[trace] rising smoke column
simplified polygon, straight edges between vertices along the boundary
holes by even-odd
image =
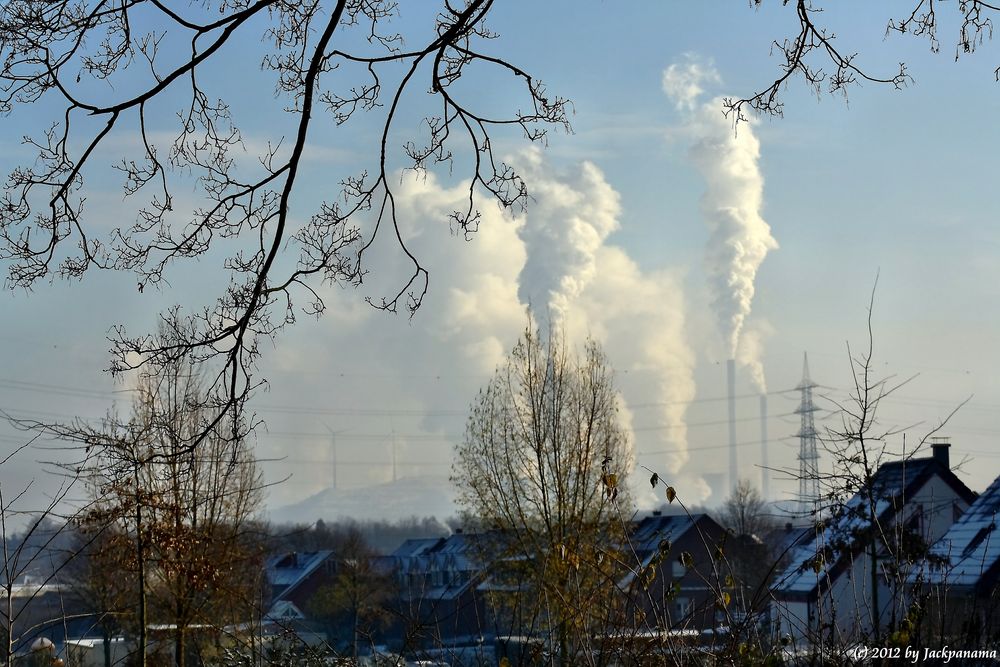
[[[627,429],[639,416],[627,403],[643,405],[643,430],[631,433],[634,449],[661,452],[643,461],[663,473],[677,473],[689,459],[685,415],[688,403],[694,398],[694,356],[685,339],[685,307],[681,276],[669,270],[643,271],[623,249],[608,243],[608,238],[620,225],[620,196],[596,165],[586,161],[566,170],[553,170],[537,150],[522,153],[513,163],[526,178],[533,201],[517,226],[526,256],[518,281],[518,296],[523,304],[530,305],[538,323],[550,321],[562,325],[571,344],[591,335],[604,345],[621,380],[617,385],[626,399],[620,416]],[[648,473],[637,488],[636,501],[642,506],[662,503],[662,497],[647,501],[640,491],[649,490]],[[691,479],[686,492],[689,498],[704,499],[708,486]]]
[[[736,130],[722,112],[722,97],[717,97],[705,103],[698,103],[704,92],[703,84],[719,82],[719,74],[710,66],[689,57],[683,64],[671,64],[663,73],[663,89],[686,119],[685,130],[692,140],[690,157],[704,179],[706,188],[701,203],[703,219],[710,233],[705,256],[712,305],[729,360],[737,358],[744,323],[751,310],[756,273],[768,252],[778,246],[761,214],[763,203],[763,177],[759,168],[760,146],[750,123],[741,124]],[[740,355],[741,364],[750,366],[758,383],[763,389],[763,375],[759,359],[759,346],[750,345]]]
[[[588,161],[581,162],[575,169],[553,174],[547,167],[538,148],[521,152],[515,163],[529,184],[532,200],[525,223],[520,227],[519,234],[527,251],[527,257],[519,278],[518,294],[522,302],[530,306],[538,322],[561,322],[574,302],[596,275],[595,256],[609,235],[619,228],[620,196],[595,165]]]
[[[774,328],[765,320],[755,319],[746,322],[740,334],[735,360],[740,365],[747,368],[754,386],[762,395],[767,393],[767,385],[763,365],[761,361],[765,340],[774,333]]]
[[[696,391],[693,373],[696,358],[685,337],[686,306],[682,287],[684,278],[680,272],[664,269],[645,272],[620,248],[605,245],[596,254],[596,264],[600,278],[592,282],[581,296],[578,306],[569,319],[570,329],[587,330],[605,345],[611,356],[619,378],[619,385],[632,404],[632,421],[641,421],[640,430],[634,433],[638,451],[660,452],[644,462],[662,474],[676,474],[689,461],[686,410]],[[639,489],[650,490],[644,479]]]
[[[665,475],[678,472],[688,460],[685,410],[695,394],[693,375],[695,356],[685,339],[684,274],[667,268],[645,270],[621,247],[615,246],[608,237],[621,224],[620,195],[596,165],[587,161],[556,169],[538,152],[513,155],[509,161],[525,176],[533,199],[526,212],[513,215],[490,204],[483,205],[480,229],[469,241],[452,233],[447,215],[466,204],[469,182],[449,182],[434,174],[400,173],[396,201],[403,236],[412,252],[431,270],[432,287],[415,319],[387,318],[360,302],[357,293],[330,286],[322,288],[329,307],[322,337],[302,338],[293,346],[281,346],[275,358],[300,401],[311,406],[319,395],[345,406],[384,405],[409,414],[396,417],[400,477],[438,475],[435,487],[445,486],[452,444],[461,437],[464,411],[524,330],[526,305],[531,301],[540,326],[547,310],[563,319],[569,345],[579,345],[588,334],[602,343],[617,373],[616,382],[623,396],[621,420],[637,452],[656,452],[637,459]],[[390,295],[408,275],[408,266],[399,271],[396,245],[376,243],[368,260],[378,269],[365,284],[365,296]],[[305,446],[274,450],[278,456],[321,458],[328,456],[329,439],[321,422],[305,427],[301,415],[288,416],[286,422],[287,430],[310,430],[324,434]],[[291,498],[279,498],[279,505],[323,489],[330,483],[326,467],[295,468],[299,484]],[[645,471],[632,481],[638,506],[652,509],[663,502],[662,485],[653,495]],[[677,492],[692,502],[703,502],[709,491],[704,481],[686,472]],[[386,465],[356,470],[354,484],[387,482],[391,471]],[[385,418],[356,416],[354,433],[385,432]],[[350,454],[352,442],[346,434],[339,453]],[[345,374],[349,381],[329,382],[331,374]],[[398,335],[407,345],[390,344]],[[342,428],[333,418],[331,428]]]

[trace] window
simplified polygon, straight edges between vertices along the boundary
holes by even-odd
[[[674,600],[675,606],[675,612],[678,619],[688,616],[692,609],[692,602],[687,598],[679,597]]]
[[[923,524],[924,508],[922,504],[917,504],[914,513],[906,523],[906,529],[912,534],[923,536]]]
[[[672,563],[672,576],[676,579],[683,578],[687,574],[687,570],[684,565],[680,562],[676,560]]]

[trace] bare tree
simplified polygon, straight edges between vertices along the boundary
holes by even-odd
[[[874,340],[872,318],[875,288],[868,303],[867,344],[858,354],[848,345],[853,385],[847,400],[835,401],[839,423],[828,428],[820,439],[830,467],[815,474],[823,495],[809,518],[813,524],[777,583],[778,587],[789,581],[815,583],[810,622],[796,629],[812,650],[844,651],[858,641],[906,645],[920,618],[919,605],[914,605],[914,576],[934,558],[929,548],[975,496],[953,474],[949,465],[940,465],[936,452],[931,458],[915,456],[927,453],[929,439],[947,423],[964,402],[921,436],[907,442],[906,435],[918,425],[888,425],[879,418],[880,404],[912,380],[878,376],[874,371]],[[927,483],[932,474],[944,481],[938,486]]]
[[[9,264],[8,285],[27,288],[54,275],[79,278],[93,268],[134,272],[140,289],[162,285],[170,270],[186,261],[208,256],[222,238],[233,251],[221,264],[227,288],[203,310],[173,311],[165,318],[174,335],[168,344],[159,336],[131,336],[119,328],[113,333],[113,373],[169,363],[182,354],[213,369],[207,379],[214,412],[208,425],[188,437],[200,442],[258,383],[253,371],[262,340],[271,338],[300,312],[316,315],[325,310],[319,284],[360,284],[366,272],[365,255],[379,236],[390,235],[412,270],[399,289],[372,304],[380,308],[417,310],[428,287],[428,271],[409,250],[397,217],[393,173],[397,166],[423,170],[461,158],[470,165],[467,205],[450,216],[455,229],[471,234],[478,226],[477,200],[486,196],[508,208],[523,205],[528,193],[518,174],[495,157],[490,133],[510,127],[532,141],[544,141],[547,125],[567,127],[566,100],[549,94],[538,79],[489,51],[496,36],[486,25],[494,0],[445,1],[422,31],[401,22],[393,0],[213,1],[176,7],[154,0],[122,3],[18,0],[4,4],[0,19],[0,111],[8,113],[31,105],[52,121],[41,135],[27,139],[38,159],[10,174],[0,206],[0,256]],[[374,123],[364,168],[342,179],[333,193],[297,225],[291,209],[313,199],[303,184],[303,152],[317,134],[360,122]],[[227,45],[261,45],[261,83],[244,89],[260,95],[249,111],[255,114],[274,104],[288,112],[288,123],[264,138],[256,162],[239,158],[247,147],[234,110],[215,89],[231,77],[218,76]],[[135,219],[102,236],[90,223],[86,185],[103,174],[98,156],[117,136],[134,145],[115,166],[128,202],[134,202]],[[522,110],[507,113],[478,109],[477,96],[462,84],[469,71],[486,68],[523,86]],[[430,98],[414,108],[437,110],[425,120],[426,135],[397,145],[389,137],[404,120],[404,100],[416,95]],[[177,190],[193,187],[201,201],[179,216]],[[179,109],[174,123],[164,119],[164,109]]]
[[[827,430],[823,448],[832,459],[832,471],[820,476],[821,487],[825,489],[826,511],[834,520],[859,520],[861,526],[850,538],[867,543],[865,548],[870,564],[868,570],[871,604],[859,605],[859,612],[867,608],[874,639],[879,641],[886,625],[893,629],[906,617],[908,600],[905,589],[907,577],[928,553],[929,542],[918,526],[911,526],[912,513],[902,492],[902,482],[892,482],[879,475],[880,468],[887,462],[900,462],[905,466],[919,450],[926,452],[928,440],[942,428],[960,408],[961,404],[935,426],[928,430],[907,448],[906,433],[912,429],[912,425],[897,426],[885,425],[878,419],[880,404],[914,378],[877,377],[873,372],[874,338],[871,324],[877,280],[868,305],[867,344],[860,354],[853,355],[849,345],[848,352],[852,365],[853,390],[847,402],[835,402],[840,414],[840,424]],[[885,519],[886,508],[893,510],[892,521]],[[891,596],[890,600],[879,599],[886,588]]]
[[[503,588],[518,592],[512,603],[518,625],[543,632],[557,649],[561,664],[570,664],[594,625],[609,611],[607,603],[614,589],[611,554],[623,543],[619,511],[628,516],[629,500],[623,477],[633,466],[627,438],[618,418],[618,398],[609,364],[596,341],[588,341],[581,356],[570,351],[555,327],[545,335],[533,329],[530,321],[527,329],[488,385],[480,393],[472,407],[463,442],[458,446],[452,474],[460,505],[485,526],[496,530],[495,539],[486,543],[496,552],[487,555]]]
[[[64,576],[82,548],[88,545],[71,543],[69,526],[65,514],[77,480],[70,478],[61,481],[42,507],[25,506],[25,498],[36,480],[28,480],[22,486],[0,485],[0,537],[2,550],[0,564],[0,638],[3,642],[0,651],[4,664],[14,664],[16,655],[53,628],[61,632],[66,624],[84,616],[72,608]],[[35,444],[33,439],[26,444],[16,448],[0,460],[2,466]]]
[[[401,7],[395,0],[213,0],[176,7],[158,0],[109,3],[98,0],[10,1],[0,11],[0,113],[31,113],[44,130],[25,139],[36,155],[9,175],[0,204],[0,256],[8,266],[7,285],[27,289],[55,275],[78,279],[94,268],[133,273],[139,291],[160,285],[191,260],[224,258],[217,275],[221,288],[208,305],[171,310],[165,320],[195,323],[176,327],[175,342],[114,328],[111,371],[168,363],[182,353],[209,367],[210,422],[191,437],[199,441],[262,382],[255,372],[262,345],[301,314],[323,313],[322,284],[357,285],[366,277],[368,252],[382,235],[397,245],[408,275],[372,304],[389,311],[418,309],[428,288],[429,270],[409,248],[396,210],[394,171],[457,167],[468,176],[468,202],[449,216],[456,231],[470,235],[479,225],[478,205],[490,198],[511,209],[528,201],[528,185],[493,153],[496,141],[508,128],[530,141],[543,142],[550,127],[568,127],[568,100],[549,93],[539,79],[497,53],[488,20],[496,5],[493,0],[444,0],[427,11],[427,22],[400,20]],[[748,113],[782,114],[781,90],[796,77],[816,88],[842,93],[861,80],[901,87],[910,79],[903,65],[886,75],[869,74],[821,22],[824,2],[798,0],[784,3],[795,16],[798,34],[774,43],[783,58],[780,75],[760,92],[725,103],[736,121]],[[303,157],[310,143],[323,133],[369,137],[362,166],[342,177],[323,202],[312,202]],[[127,221],[106,233],[95,227],[87,199],[91,186],[111,176],[119,179],[126,199],[116,216]],[[248,110],[226,98],[229,46],[258,47],[259,81],[243,87]],[[970,0],[959,3],[959,52],[973,51],[991,32],[994,4]],[[916,0],[912,10],[887,23],[887,31],[926,36],[937,50],[937,2]],[[511,110],[481,108],[475,82],[514,82],[522,95]],[[241,129],[247,116],[272,108],[286,118],[249,139]],[[424,116],[424,136],[397,141],[395,133],[413,125],[409,112]],[[109,167],[101,162],[108,151],[122,156]],[[192,191],[196,201],[185,206],[178,193]]]
[[[838,35],[823,22],[824,7],[833,5],[815,0],[795,0],[783,2],[795,15],[796,34],[773,41],[773,50],[782,59],[779,76],[758,92],[743,98],[727,98],[724,103],[726,112],[737,122],[746,120],[750,114],[781,116],[785,110],[781,92],[794,80],[800,79],[818,95],[824,92],[847,96],[852,87],[864,83],[884,85],[899,90],[913,81],[904,62],[884,73],[876,73],[859,62],[859,53],[842,46],[845,35]],[[980,0],[963,0],[949,5],[945,11],[957,13],[957,33],[955,57],[973,52],[992,36],[994,18],[1000,10],[1000,6]],[[938,11],[943,4],[934,0],[911,0],[897,17],[886,19],[885,36],[909,34],[927,39],[933,52],[941,49],[938,36],[939,20]],[[753,0],[753,5],[760,7],[765,0]],[[1000,81],[1000,66],[994,73]]]
[[[718,516],[720,524],[735,536],[753,536],[762,537],[776,526],[773,518],[768,512],[765,501],[755,487],[747,479],[740,479],[731,493],[724,502]]]
[[[91,626],[99,630],[103,643],[104,667],[111,667],[113,663],[113,640],[125,630],[136,629],[136,601],[140,598],[144,599],[144,594],[137,595],[137,568],[130,566],[134,562],[135,550],[132,539],[117,526],[111,525],[92,514],[101,504],[91,505],[90,511],[81,513],[74,522],[76,541],[80,546],[79,555],[69,564],[68,572],[74,592],[95,614]]]
[[[143,375],[137,388],[132,416],[124,423],[110,416],[101,428],[60,427],[58,434],[66,440],[85,443],[87,462],[75,471],[87,479],[94,497],[93,505],[78,520],[85,533],[103,537],[91,558],[98,564],[107,561],[125,574],[115,585],[131,582],[134,588],[125,607],[103,610],[118,615],[137,631],[139,660],[145,660],[149,624],[153,620],[173,626],[175,663],[182,667],[190,650],[187,631],[194,625],[210,626],[219,631],[226,626],[250,620],[256,598],[254,588],[262,559],[263,531],[255,524],[264,486],[246,440],[232,435],[245,432],[241,425],[224,425],[225,431],[204,440],[195,450],[187,446],[191,433],[204,427],[204,390],[195,367],[182,361],[161,368],[156,376]]]
[[[358,528],[350,527],[341,534],[333,556],[336,572],[330,583],[319,588],[310,601],[311,611],[337,628],[347,628],[350,636],[350,654],[356,662],[359,656],[362,641],[366,639],[374,645],[374,630],[389,621],[388,603],[395,592],[393,573],[378,562],[376,552],[369,546]]]

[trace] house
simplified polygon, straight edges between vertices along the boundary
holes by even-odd
[[[65,662],[72,667],[106,667],[106,658],[104,645],[106,640],[102,638],[78,638],[65,640]],[[136,651],[136,642],[127,640],[123,637],[115,637],[107,640],[109,644],[108,654],[112,665],[126,665],[129,659]]]
[[[933,546],[923,568],[911,575],[911,582],[922,587],[924,594],[927,624],[930,631],[940,634],[942,640],[954,639],[970,646],[976,645],[984,637],[998,638],[1000,633],[1000,534],[997,530],[1000,519],[1000,477],[998,477],[975,501]]]
[[[324,642],[326,637],[309,618],[309,601],[321,587],[329,583],[335,573],[336,564],[331,550],[310,552],[288,552],[269,557],[265,563],[264,573],[271,593],[267,612],[264,618],[265,629],[268,634],[294,633],[298,639],[309,646]]]
[[[518,589],[502,567],[490,566],[487,555],[501,550],[489,548],[498,535],[494,533],[465,533],[458,531],[449,537],[407,540],[390,556],[401,595],[401,615],[419,624],[427,637],[442,644],[456,644],[487,641],[493,637],[522,633],[531,629],[519,626],[512,618],[499,618],[489,601],[491,596]],[[655,512],[631,525],[627,544],[621,545],[619,551],[626,555],[618,587],[626,599],[641,600],[640,613],[645,619],[644,627],[704,629],[718,625],[719,568],[713,566],[716,556],[723,553],[729,535],[708,514],[668,515]]]
[[[388,557],[395,572],[397,587],[400,594],[398,611],[409,627],[404,631],[410,639],[429,647],[450,646],[481,642],[484,636],[493,636],[493,624],[488,617],[485,592],[480,587],[486,574],[481,552],[486,535],[458,531],[447,537],[407,540]]]
[[[335,568],[332,550],[310,552],[292,552],[280,554],[268,558],[265,564],[265,576],[271,591],[271,603],[272,607],[278,603],[289,603],[300,612],[304,610],[309,600],[321,586],[327,583]],[[282,604],[282,613],[287,615],[289,611],[289,604]]]
[[[17,655],[24,655],[30,652],[31,645],[42,638],[53,643],[60,653],[67,638],[83,636],[94,631],[99,617],[73,580],[66,578],[59,579],[43,573],[23,574],[11,584],[2,582],[3,610],[0,614],[4,619],[4,634],[9,630],[12,635],[12,648]]]
[[[619,586],[634,611],[638,611],[643,619],[642,629],[677,630],[703,630],[726,624],[726,601],[721,598],[727,587],[725,567],[722,563],[726,554],[726,544],[731,539],[727,532],[707,514],[667,515],[655,512],[633,525],[624,554],[635,554],[625,562],[629,571],[619,582]]]
[[[975,499],[975,494],[950,470],[948,442],[932,444],[932,456],[884,463],[877,469],[868,488],[858,492],[832,514],[818,522],[792,549],[789,564],[778,576],[772,588],[771,622],[777,632],[799,644],[803,642],[816,646],[830,641],[841,644],[864,638],[872,632],[876,616],[881,627],[895,626],[906,616],[908,602],[907,577],[919,564],[931,545],[941,538]]]

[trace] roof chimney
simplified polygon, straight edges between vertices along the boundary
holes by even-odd
[[[949,453],[950,443],[948,437],[933,437],[931,440],[932,458],[945,468],[950,470],[950,460]]]

